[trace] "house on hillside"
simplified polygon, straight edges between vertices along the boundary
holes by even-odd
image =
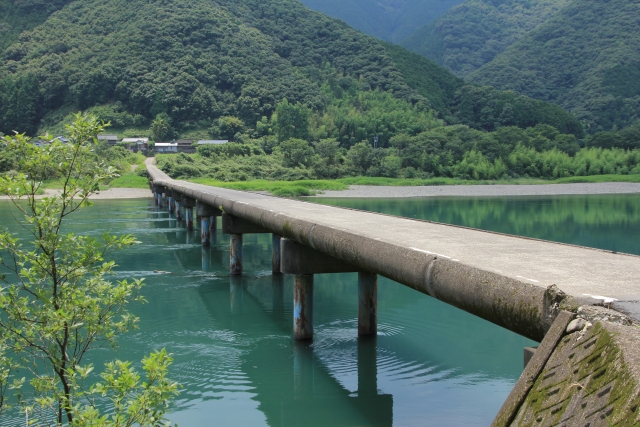
[[[98,141],[102,142],[103,141],[107,142],[110,146],[113,146],[117,144],[117,135],[111,134],[98,134],[97,137]]]
[[[198,146],[205,145],[217,145],[224,144],[228,143],[228,140],[199,140],[197,143]]]
[[[154,146],[154,151],[157,153],[177,153],[178,151],[178,144],[175,142],[156,142]]]
[[[50,142],[52,143],[56,141],[56,140],[63,143],[68,143],[69,141],[66,137],[62,136],[55,136]]]
[[[133,152],[146,152],[149,142],[149,138],[143,137],[138,137],[134,138],[124,138],[121,142],[127,145],[128,149]]]
[[[178,146],[178,152],[191,153],[195,153],[196,149],[193,146],[193,140],[177,140],[176,142]]]

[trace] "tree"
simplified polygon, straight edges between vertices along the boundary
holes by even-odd
[[[12,387],[18,390],[18,404],[37,415],[32,425],[47,424],[47,420],[55,419],[54,425],[89,426],[157,426],[163,424],[168,401],[177,393],[177,384],[165,378],[171,358],[163,349],[142,360],[147,379],[143,383],[128,362],[118,361],[108,364],[100,383],[87,386],[93,366],[82,364],[90,349],[98,345],[114,346],[117,336],[135,326],[138,320],[126,308],[130,302],[143,300],[139,293],[143,280],[111,282],[104,277],[113,271],[114,262],[105,260],[112,252],[137,243],[131,235],[117,236],[105,233],[100,240],[63,231],[66,219],[78,210],[91,205],[89,196],[97,191],[100,184],[116,176],[116,169],[107,165],[93,152],[97,142],[95,136],[105,128],[97,119],[77,114],[73,125],[69,126],[70,142],[66,144],[58,141],[43,147],[34,146],[24,134],[4,138],[6,150],[15,154],[20,174],[12,177],[0,176],[0,193],[10,195],[14,205],[25,217],[21,224],[33,239],[26,248],[22,240],[7,231],[0,233],[0,283],[0,356],[6,359],[0,374],[0,393],[6,392],[9,375],[17,373],[16,368],[28,372],[30,380],[14,378]],[[48,177],[52,168],[61,181],[61,195],[36,198],[44,177]],[[105,398],[111,401],[114,411],[112,415],[101,414],[95,401]],[[0,410],[7,408],[4,398],[0,398]]]
[[[245,130],[245,126],[241,119],[231,116],[223,116],[218,119],[218,127],[221,136],[226,138],[231,141],[234,141],[236,134]]]
[[[278,141],[284,141],[293,138],[307,140],[309,139],[309,111],[305,106],[299,103],[291,104],[285,99],[277,105],[276,110],[277,122],[276,120],[277,127]]]
[[[314,154],[314,151],[307,141],[296,139],[290,139],[283,142],[278,146],[278,150],[283,154],[283,164],[288,167],[308,166]]]
[[[171,126],[171,120],[166,113],[162,113],[157,115],[151,126],[151,131],[153,135],[155,141],[165,141],[169,139],[173,136],[174,132]]]

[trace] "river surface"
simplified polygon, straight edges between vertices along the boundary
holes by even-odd
[[[140,328],[121,337],[117,353],[105,350],[94,351],[93,361],[98,364],[115,357],[136,362],[153,350],[167,348],[175,357],[170,376],[182,384],[183,389],[169,417],[182,426],[488,426],[522,371],[523,347],[536,343],[381,277],[379,283],[379,335],[374,339],[357,339],[357,278],[355,274],[317,275],[315,283],[315,338],[311,345],[292,341],[292,278],[271,276],[270,235],[245,235],[243,278],[229,277],[228,238],[217,232],[216,243],[206,250],[199,245],[199,232],[189,232],[168,213],[153,206],[153,200],[99,201],[70,219],[73,232],[98,236],[105,231],[133,234],[142,243],[117,255],[117,278],[146,277],[144,294],[149,303],[130,307],[140,318]],[[640,254],[636,236],[640,234],[640,200],[638,196],[613,196],[513,198],[374,200],[313,200],[318,202],[487,229]],[[16,231],[7,201],[0,203],[0,223]],[[0,425],[17,425],[7,415]]]

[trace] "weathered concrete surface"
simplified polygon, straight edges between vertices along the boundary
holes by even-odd
[[[623,326],[603,321],[579,331],[573,332],[563,337],[544,367],[510,425],[515,426],[572,426],[581,427],[636,426],[640,425],[640,371],[640,329],[632,326]]]
[[[293,274],[302,275],[350,272],[354,272],[358,271],[356,267],[346,262],[289,239],[280,239],[280,272],[287,274]]]
[[[225,212],[259,225],[273,233],[296,241],[354,265],[360,269],[385,276],[525,336],[541,341],[556,315],[564,296],[553,285],[576,298],[585,294],[612,297],[622,301],[640,301],[640,257],[505,235],[435,223],[395,217],[212,187],[173,180],[150,164],[147,169],[155,184],[167,187],[221,209]]]
[[[564,335],[566,327],[574,318],[575,314],[567,311],[563,311],[559,313],[550,329],[526,366],[520,378],[507,398],[493,422],[491,427],[505,427],[510,425],[525,400],[530,392],[535,382],[546,365],[554,350]]]

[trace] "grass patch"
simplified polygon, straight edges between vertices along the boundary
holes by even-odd
[[[545,180],[537,178],[520,178],[501,180],[464,180],[453,178],[407,179],[376,177],[354,177],[331,180],[272,181],[258,180],[231,182],[218,181],[211,178],[195,178],[187,180],[195,183],[243,191],[265,191],[277,196],[290,197],[310,196],[326,190],[346,190],[351,185],[388,186],[430,186],[453,185],[496,185],[500,184],[517,185],[572,183],[628,182],[640,182],[640,174],[632,175],[601,175],[570,177],[553,180]],[[139,185],[131,188],[145,188],[149,185],[146,178],[137,177],[145,181],[143,186],[141,180]],[[126,188],[129,185],[121,185]],[[126,175],[117,180],[125,178]]]
[[[636,183],[640,182],[640,174],[631,174],[629,175],[600,175],[582,176],[578,176],[562,178],[551,182],[553,183],[591,183],[614,182],[631,182]]]
[[[139,176],[134,173],[128,173],[130,174],[125,174],[111,181],[108,186],[111,188],[149,188],[149,179],[145,177]]]
[[[244,191],[266,191],[276,196],[289,197],[307,196],[314,195],[317,191],[330,190],[344,190],[348,189],[348,185],[341,182],[330,180],[312,180],[290,181],[275,181],[259,180],[235,182],[225,182],[219,181],[209,178],[196,178],[188,180],[191,182],[225,188]]]

